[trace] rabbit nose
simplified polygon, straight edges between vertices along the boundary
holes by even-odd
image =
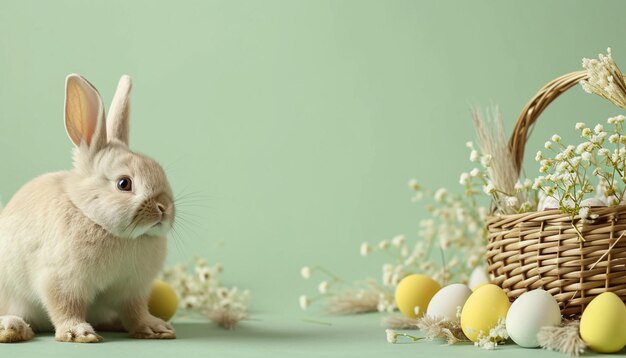
[[[165,214],[166,209],[164,205],[160,203],[157,203],[156,205],[157,209],[161,215]]]

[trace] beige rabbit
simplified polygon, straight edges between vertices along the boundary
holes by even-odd
[[[174,330],[169,324],[149,314],[147,304],[152,281],[162,267],[166,254],[166,235],[173,225],[175,210],[171,189],[162,167],[153,160],[128,148],[130,78],[124,75],[120,80],[106,122],[102,101],[96,89],[81,76],[73,74],[66,78],[65,129],[74,144],[74,168],[70,171],[45,174],[24,185],[0,213],[0,342],[28,341],[34,335],[33,331],[54,329],[56,340],[66,342],[98,342],[102,340],[92,327],[121,325],[133,338],[175,339]]]

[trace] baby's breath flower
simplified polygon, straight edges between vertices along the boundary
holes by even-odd
[[[490,329],[488,334],[479,334],[477,343],[475,341],[475,346],[485,349],[490,350],[497,348],[498,344],[505,342],[509,336],[506,330],[505,325],[505,320],[502,318],[500,318],[496,326]]]
[[[195,308],[199,305],[199,301],[198,297],[193,295],[190,295],[183,298],[181,302],[181,306],[186,309],[191,309]]]
[[[602,145],[607,134],[606,132],[601,132],[597,134],[592,136],[590,140],[591,143]]]
[[[602,148],[598,150],[598,155],[602,156],[603,157],[608,157],[610,154],[609,150],[605,148]]]
[[[527,189],[531,189],[532,187],[532,180],[528,178],[527,177],[524,181],[524,188]]]
[[[552,147],[552,142],[548,141],[547,140],[544,144],[544,148],[547,149],[551,149]]]
[[[205,267],[196,267],[196,271],[201,282],[207,282],[211,277],[211,271],[209,268]]]
[[[587,152],[583,152],[581,155],[582,160],[587,161],[585,162],[590,162],[592,160],[592,156],[591,153]]]
[[[360,255],[362,256],[366,256],[372,251],[372,247],[366,242],[363,242],[360,247]]]
[[[480,156],[478,152],[479,151],[473,150],[470,153],[470,161],[475,162],[477,162],[480,158]]]
[[[470,172],[470,175],[471,177],[475,177],[479,176],[480,172],[481,171],[477,168],[473,168]]]
[[[194,310],[205,314],[208,318],[224,328],[232,328],[241,320],[247,317],[247,301],[249,294],[248,290],[240,291],[235,287],[228,288],[221,285],[218,278],[223,269],[221,264],[208,265],[204,259],[197,258],[194,269],[190,271],[183,264],[164,269],[161,278],[169,283],[180,298],[180,306],[187,310]],[[306,276],[306,271],[303,267],[302,273]]]
[[[579,211],[579,214],[582,219],[586,219],[589,215],[589,210],[591,209],[587,206],[583,206],[585,207],[581,207]]]
[[[619,140],[619,136],[620,138],[619,134],[614,134],[609,137],[609,142],[613,144],[616,144]]]
[[[481,159],[481,163],[485,168],[490,167],[493,158],[492,157],[490,154],[485,154],[487,155],[483,155]]]
[[[608,118],[607,123],[614,125],[622,123],[626,120],[626,117],[623,115],[619,115],[617,116]]]
[[[405,243],[406,237],[403,235],[396,235],[392,240],[392,244],[397,247],[399,247]]]
[[[440,236],[439,241],[440,247],[444,250],[446,250],[450,245],[450,240],[448,237],[444,236]]]
[[[598,134],[604,132],[604,128],[601,124],[597,124],[594,128],[594,133]]]
[[[389,273],[393,272],[394,268],[394,266],[390,264],[384,264],[382,267],[383,272],[388,273]]]
[[[411,179],[408,183],[409,188],[415,191],[419,191],[421,188],[421,187],[417,181],[416,179]]]
[[[518,181],[517,181],[514,187],[514,190],[518,192],[523,190],[525,189],[523,184]]]
[[[590,128],[585,128],[581,131],[581,135],[584,137],[590,137],[592,132]]]
[[[578,130],[583,130],[585,127],[585,123],[581,122],[577,122],[575,128]]]
[[[600,54],[597,59],[583,59],[583,66],[587,72],[587,79],[579,81],[586,92],[596,94],[612,102],[619,107],[626,109],[626,93],[624,93],[625,84],[622,73],[613,60],[610,48],[607,48],[607,55]]]
[[[389,246],[389,241],[387,240],[381,240],[378,244],[378,248],[382,250],[386,250]]]
[[[509,207],[516,207],[519,203],[519,201],[517,197],[513,196],[508,196],[506,197],[505,198],[505,205]]]
[[[556,143],[559,143],[561,141],[561,137],[557,134],[553,134],[555,135],[552,135],[551,140]]]
[[[393,272],[383,272],[382,281],[384,286],[392,286]],[[380,309],[379,310],[380,312]]]
[[[543,159],[543,155],[541,151],[539,151],[536,153],[535,160],[537,161],[541,161]]]
[[[323,281],[319,283],[318,287],[318,291],[322,294],[327,294],[329,289],[329,284],[327,281]]]
[[[306,295],[301,295],[299,298],[299,303],[300,307],[302,310],[306,310],[309,306],[310,305],[310,301]]]
[[[306,266],[304,267],[302,267],[300,273],[303,279],[308,279],[311,277],[312,271],[310,267]]]
[[[446,195],[447,191],[445,188],[440,188],[435,192],[434,197],[434,199],[438,202],[443,202],[444,199]]]
[[[409,254],[409,250],[407,246],[402,246],[400,249],[400,256],[404,258],[408,256]]]
[[[470,174],[466,172],[463,172],[460,177],[459,182],[462,185],[466,186],[469,184],[470,180]]]
[[[390,329],[386,329],[386,336],[387,342],[393,344],[397,343],[397,339],[398,335],[395,331]]]
[[[486,194],[490,195],[496,192],[496,189],[493,183],[487,183],[487,184],[483,186],[483,190]]]

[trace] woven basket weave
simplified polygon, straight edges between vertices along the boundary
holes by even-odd
[[[551,293],[560,305],[562,314],[566,316],[576,316],[581,314],[587,304],[596,296],[608,290],[615,293],[626,302],[626,236],[626,210],[626,206],[590,209],[598,217],[593,224],[582,224],[557,210],[518,214],[490,216],[487,221],[488,235],[487,255],[488,271],[493,275],[493,282],[503,288],[510,299],[515,299],[526,291],[541,288]],[[522,164],[525,145],[532,126],[542,112],[554,99],[586,77],[586,72],[580,71],[561,76],[543,87],[522,111],[509,142],[518,173]],[[572,225],[576,225],[586,241],[581,240]]]

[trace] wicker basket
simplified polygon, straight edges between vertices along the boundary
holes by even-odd
[[[626,238],[621,239],[626,233],[626,206],[592,209],[593,213],[599,215],[593,224],[572,223],[570,216],[557,210],[508,215],[490,216],[487,221],[488,235],[487,255],[488,271],[493,275],[493,282],[503,288],[511,300],[530,290],[541,288],[551,293],[559,303],[563,315],[568,316],[580,315],[588,303],[596,296],[607,291],[612,291],[626,302]],[[586,77],[586,71],[567,74],[554,80],[542,88],[523,110],[514,129],[509,145],[515,159],[518,172],[521,167],[526,141],[533,124],[542,112],[554,99]],[[586,241],[580,240],[572,224],[577,225]]]

